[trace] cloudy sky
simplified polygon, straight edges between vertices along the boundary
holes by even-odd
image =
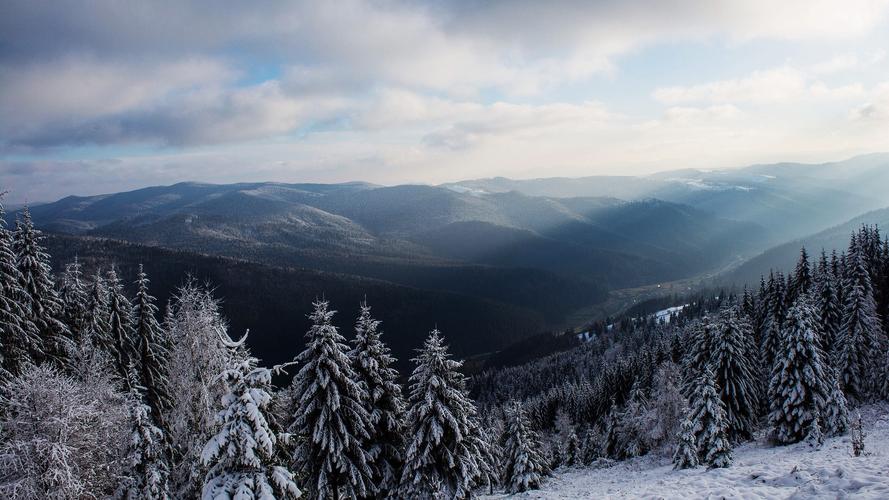
[[[715,168],[785,160],[818,162],[889,149],[889,0],[615,0],[583,1],[495,0],[363,1],[94,1],[4,0],[0,4],[0,189],[10,189],[9,202],[44,201],[70,194],[93,194],[186,180],[217,182],[265,180],[326,182],[362,180],[384,184],[443,181],[500,175],[523,178],[562,175],[637,174],[682,167]]]

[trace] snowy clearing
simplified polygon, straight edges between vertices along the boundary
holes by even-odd
[[[683,499],[699,498],[716,499],[724,498],[801,499],[838,498],[889,499],[889,404],[864,407],[861,411],[866,433],[866,456],[852,457],[849,436],[827,439],[819,450],[813,450],[803,443],[784,447],[775,447],[759,442],[747,444],[735,449],[733,467],[726,469],[708,471],[704,468],[675,472],[668,458],[645,457],[620,463],[608,469],[582,469],[561,471],[547,481],[542,490],[515,495],[496,495],[488,498],[584,499],[622,498]]]

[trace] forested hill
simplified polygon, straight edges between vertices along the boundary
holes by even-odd
[[[405,367],[428,332],[437,325],[447,335],[454,352],[463,357],[494,351],[545,329],[545,323],[541,314],[516,306],[459,294],[416,289],[373,279],[290,267],[276,267],[239,260],[164,249],[106,239],[48,234],[45,243],[57,272],[76,258],[83,264],[86,276],[100,267],[106,272],[113,263],[130,292],[140,262],[150,277],[152,290],[162,305],[190,276],[200,283],[210,283],[235,336],[250,330],[249,343],[254,353],[269,365],[289,361],[305,346],[305,334],[311,323],[307,317],[316,298],[325,297],[338,311],[333,322],[347,333],[352,330],[359,311],[359,303],[366,299],[382,322],[381,328],[401,367]]]

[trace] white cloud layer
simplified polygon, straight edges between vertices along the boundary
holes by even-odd
[[[205,0],[131,3],[108,0],[62,3],[8,0],[0,17],[0,177],[42,200],[72,190],[83,192],[179,180],[309,180],[436,181],[484,175],[583,175],[602,171],[635,173],[682,166],[723,166],[791,157],[802,159],[886,149],[889,71],[880,41],[886,41],[888,0],[742,0],[706,3],[695,0],[619,0],[538,2],[530,0],[456,1],[345,0],[334,2]],[[596,81],[623,82],[625,58],[645,58],[646,50],[692,44],[734,53],[747,46],[778,47],[800,60],[736,71],[729,60],[712,60],[723,67],[721,77],[703,79],[693,73],[669,75],[641,90],[631,81],[637,106],[618,105],[613,95],[596,95]],[[82,148],[107,150],[72,160]],[[37,182],[58,184],[38,195]],[[103,181],[78,182],[77,172]],[[131,156],[126,148],[149,148]]]

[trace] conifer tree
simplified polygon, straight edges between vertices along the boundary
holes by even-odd
[[[710,364],[710,360],[712,351],[713,335],[713,326],[709,318],[705,316],[704,318],[687,328],[687,332],[689,348],[683,362],[684,383],[683,388],[683,394],[688,398],[694,392],[696,383],[706,367]]]
[[[611,459],[618,459],[624,454],[619,441],[620,427],[620,423],[618,418],[619,410],[616,402],[612,399],[610,408],[604,423],[603,430],[601,451],[604,456]]]
[[[752,329],[737,307],[729,307],[720,312],[717,325],[714,329],[711,358],[711,365],[715,375],[715,383],[719,388],[720,396],[725,406],[728,425],[728,437],[735,442],[748,439],[753,435],[759,397],[759,389],[758,374],[750,357],[756,351],[752,344]]]
[[[113,341],[111,340],[110,315],[108,304],[109,294],[106,284],[102,275],[101,270],[97,270],[89,286],[87,304],[86,337],[103,352],[107,354],[112,352]]]
[[[603,435],[599,427],[590,426],[585,431],[580,452],[579,462],[585,465],[589,465],[601,457],[603,453],[603,445],[602,441]]]
[[[14,251],[12,234],[5,226],[5,214],[2,203],[2,193],[0,193],[0,382],[7,378],[21,374],[28,365],[32,364],[32,353],[42,352],[41,339],[34,324],[29,321],[29,313],[24,300],[26,293],[22,287],[23,280],[18,268]]]
[[[270,426],[268,413],[271,400],[272,373],[270,369],[259,367],[255,358],[249,356],[222,372],[222,378],[226,387],[226,392],[222,399],[222,408],[215,418],[220,429],[205,445],[201,457],[205,466],[209,467],[201,496],[206,500],[233,498],[241,500],[256,500],[293,499],[300,497],[302,493],[295,483],[295,475],[286,467],[275,463],[279,438]]]
[[[864,257],[853,247],[854,253],[849,256],[852,266],[849,272],[846,289],[846,301],[842,328],[839,341],[841,378],[844,390],[849,397],[859,401],[865,398],[869,391],[874,369],[874,361],[882,328],[876,310],[870,278],[865,265]]]
[[[690,418],[694,424],[696,432],[695,439],[698,449],[700,462],[705,463],[711,468],[724,468],[730,466],[732,459],[732,454],[728,434],[728,422],[726,418],[724,404],[719,396],[712,370],[708,366],[700,376],[694,393],[690,399]]]
[[[150,295],[148,288],[149,280],[140,263],[136,284],[137,290],[133,303],[132,312],[133,329],[135,336],[141,369],[140,374],[140,383],[145,392],[145,400],[151,409],[151,415],[156,425],[162,429],[167,429],[165,416],[169,413],[172,404],[170,394],[168,356],[165,339],[166,332],[161,328],[156,319],[157,310],[154,297]]]
[[[817,344],[817,313],[812,306],[809,296],[803,294],[789,312],[786,326],[782,331],[782,337],[778,357],[772,370],[769,391],[770,408],[769,421],[774,439],[781,444],[789,444],[802,441],[813,426],[813,420],[819,420],[830,391],[827,371],[823,361],[823,356]]]
[[[678,445],[674,454],[673,458],[674,470],[680,470],[694,468],[699,465],[699,452],[697,446],[696,436],[697,430],[694,420],[690,416],[684,419],[680,427],[678,438]]]
[[[128,473],[117,496],[124,500],[167,500],[171,498],[169,480],[169,464],[167,463],[166,440],[162,430],[154,424],[150,407],[144,403],[142,389],[133,375],[131,382],[131,434],[127,447],[128,461]]]
[[[769,289],[770,294],[768,298],[768,313],[763,330],[763,343],[761,347],[763,358],[763,365],[765,375],[769,373],[773,364],[779,348],[781,330],[785,317],[785,301],[784,280],[782,275],[779,273],[776,275],[770,276]]]
[[[295,360],[303,365],[293,379],[294,407],[291,412],[292,422],[289,429],[299,439],[294,459],[298,473],[305,477],[308,496],[312,498],[349,498],[366,497],[375,494],[369,453],[362,446],[369,439],[370,417],[363,404],[369,398],[357,380],[357,375],[349,358],[345,340],[331,322],[334,313],[325,300],[314,302],[314,310],[310,317],[313,324],[306,335],[308,342],[305,349]]]
[[[224,394],[224,386],[217,381],[218,375],[243,359],[238,351],[226,346],[230,342],[227,323],[220,313],[218,301],[213,298],[209,290],[189,281],[176,291],[173,303],[172,314],[167,323],[167,332],[172,341],[170,352],[170,380],[172,407],[168,416],[169,439],[173,449],[172,485],[177,498],[196,498],[200,496],[204,483],[206,471],[200,459],[203,448],[214,433],[216,409]]]
[[[825,407],[822,412],[823,424],[823,430],[827,436],[836,436],[844,434],[848,431],[849,424],[848,407],[846,398],[841,388],[838,374],[836,369],[829,365],[827,367],[828,383],[830,384],[829,391]]]
[[[108,354],[117,375],[124,387],[130,389],[131,369],[139,370],[139,358],[134,339],[132,327],[131,304],[124,294],[123,285],[117,274],[116,268],[112,267],[108,272],[106,276],[108,295],[108,313],[109,335],[110,344]]]
[[[515,494],[539,488],[543,480],[548,474],[548,469],[537,433],[532,430],[521,403],[513,402],[507,409],[506,427],[504,432],[503,447],[504,452],[503,481],[508,492]]]
[[[800,256],[793,275],[790,279],[790,286],[788,292],[788,303],[793,303],[800,296],[812,293],[813,283],[808,254],[804,246],[800,252]]]
[[[851,437],[852,453],[854,457],[859,457],[865,453],[865,441],[864,443],[865,434],[863,428],[862,420],[860,412],[855,414],[855,416],[851,423],[851,432],[850,430]]]
[[[35,327],[41,338],[41,344],[31,346],[43,350],[30,353],[35,361],[49,360],[61,368],[67,367],[73,346],[68,328],[63,321],[64,307],[57,294],[51,273],[50,258],[41,245],[42,235],[40,231],[34,228],[30,213],[26,206],[17,222],[13,243],[22,288],[25,293],[23,297],[28,318]]]
[[[828,264],[826,254],[822,252],[817,282],[817,306],[821,328],[819,343],[828,360],[832,362],[835,358],[835,346],[840,335],[842,323],[843,308],[840,302],[835,277]]]
[[[418,356],[414,361],[417,365],[409,380],[410,386],[408,418],[409,440],[406,449],[401,484],[402,498],[436,498],[441,495],[456,499],[470,498],[472,491],[489,472],[490,456],[478,425],[475,406],[468,395],[465,377],[458,371],[462,363],[451,359],[439,330],[432,330]]]
[[[349,355],[357,376],[357,380],[368,397],[364,405],[370,417],[369,435],[363,446],[368,451],[370,464],[374,472],[373,481],[379,496],[391,495],[397,487],[403,458],[405,402],[403,398],[401,386],[397,383],[398,373],[392,366],[396,363],[388,348],[381,340],[381,334],[378,330],[380,322],[372,318],[370,308],[365,302],[361,306],[361,312],[356,324],[356,335]]]
[[[579,464],[579,455],[580,453],[578,436],[576,432],[572,429],[569,434],[565,444],[564,460],[564,464],[569,467]]]
[[[83,339],[87,329],[88,311],[88,293],[79,262],[76,256],[74,261],[66,265],[61,280],[61,285],[59,291],[59,297],[63,305],[63,320],[70,330],[70,337],[75,344],[79,344]]]

